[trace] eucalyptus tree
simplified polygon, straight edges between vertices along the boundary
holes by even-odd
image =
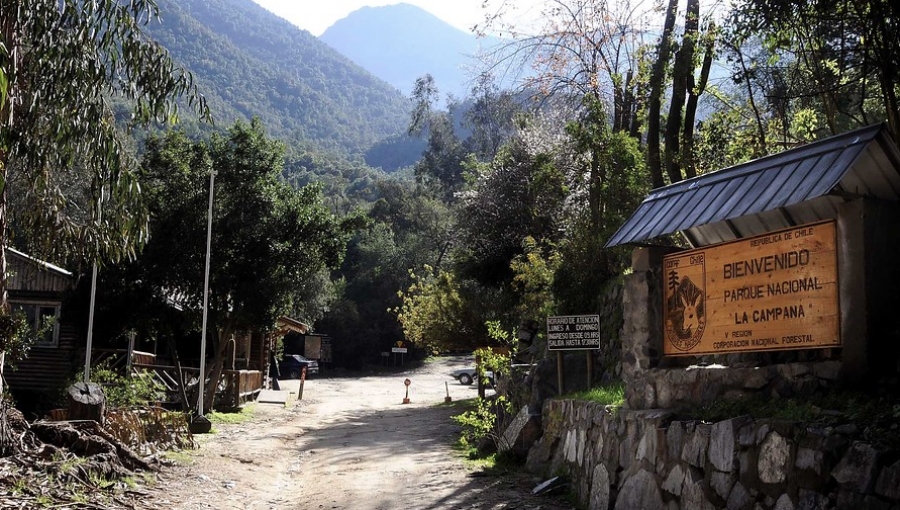
[[[480,30],[487,32],[499,32],[512,37],[511,42],[500,45],[485,57],[493,73],[498,74],[505,69],[531,69],[523,75],[522,86],[545,96],[560,96],[575,101],[599,102],[607,113],[606,117],[614,132],[624,132],[637,139],[646,141],[651,182],[654,188],[694,175],[694,127],[699,98],[703,94],[715,54],[716,31],[712,23],[703,19],[699,0],[688,0],[681,27],[676,23],[679,13],[677,0],[665,1],[662,27],[656,27],[657,16],[641,2],[630,0],[545,0],[537,3],[541,22],[537,25],[515,21],[514,13],[503,8],[491,13]],[[667,97],[669,101],[667,114],[664,101]],[[491,10],[490,0],[484,4]]]
[[[774,139],[781,145],[804,140],[792,136],[796,114],[805,111],[815,113],[819,136],[827,136],[875,122],[886,121],[891,128],[895,141],[900,142],[900,51],[896,42],[900,36],[900,4],[891,0],[828,0],[767,2],[756,0],[743,0],[734,4],[730,13],[727,36],[728,56],[735,64],[733,79],[745,87],[748,99],[763,98],[752,105],[758,141],[764,153],[769,120],[777,120],[781,137]],[[800,123],[809,121],[801,114]]]
[[[56,259],[73,253],[81,259],[113,260],[132,255],[147,238],[147,217],[134,171],[136,162],[117,126],[113,100],[124,106],[117,111],[135,125],[177,119],[176,98],[186,94],[188,105],[208,119],[207,107],[188,73],[174,65],[165,50],[146,36],[143,28],[159,15],[154,0],[117,1],[113,0],[0,0],[0,313],[5,325],[12,326],[7,296],[7,269],[5,252],[12,235],[31,236],[41,241],[42,255]],[[13,216],[9,204],[13,197],[20,202]],[[16,336],[7,329],[2,343]],[[12,222],[19,230],[11,233]]]
[[[454,102],[451,97],[449,112],[438,109],[440,95],[432,76],[427,74],[416,80],[412,95],[415,105],[412,112],[408,132],[409,136],[420,137],[427,134],[427,146],[421,158],[415,165],[415,176],[421,182],[435,184],[442,190],[448,200],[452,200],[453,194],[462,187],[464,180],[464,164],[468,156],[466,149],[456,133],[453,115]]]
[[[104,292],[140,303],[142,308],[132,311],[132,321],[160,331],[170,317],[162,310],[174,300],[180,307],[185,329],[171,336],[175,338],[200,330],[203,310],[209,171],[216,170],[209,281],[208,340],[213,359],[204,412],[212,405],[213,392],[223,368],[224,350],[233,334],[239,331],[265,331],[282,315],[296,316],[331,290],[321,280],[321,271],[336,268],[343,258],[350,233],[360,225],[358,216],[337,217],[325,206],[318,184],[297,189],[282,180],[284,145],[267,137],[257,119],[250,124],[237,123],[224,135],[214,134],[209,142],[194,142],[175,130],[163,137],[149,139],[140,176],[149,202],[151,237],[136,259],[115,269],[118,275],[104,281]],[[121,303],[112,302],[107,309],[114,314]]]

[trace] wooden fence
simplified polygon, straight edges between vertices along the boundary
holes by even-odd
[[[181,377],[176,367],[171,365],[159,364],[160,361],[155,354],[132,350],[130,362],[127,350],[97,350],[92,352],[92,364],[105,363],[108,368],[125,374],[130,368],[131,374],[148,373],[165,389],[165,403],[173,404],[181,401],[181,393],[178,381],[183,379],[189,400],[193,402],[199,379],[199,368],[181,366]],[[263,372],[256,370],[223,370],[221,379],[218,383],[216,403],[224,407],[236,407],[254,400],[263,387],[264,381]]]

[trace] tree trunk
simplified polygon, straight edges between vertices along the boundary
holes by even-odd
[[[627,88],[628,82],[627,80],[617,87],[613,82],[614,92],[613,132],[617,132],[627,129],[625,128],[628,116],[627,107],[627,102],[626,98],[628,93]]]
[[[172,343],[168,343],[169,351],[174,363],[178,377],[177,381],[182,410],[183,412],[188,413],[194,408],[194,406],[188,397],[186,384],[182,367],[177,350]]]
[[[648,133],[647,137],[648,155],[648,163],[653,189],[664,185],[660,152],[660,131],[661,99],[665,76],[666,65],[669,59],[671,35],[674,28],[678,2],[677,0],[669,0],[668,4],[663,32],[660,41],[657,59],[653,66],[650,81],[650,100],[648,116]]]
[[[672,94],[666,128],[665,149],[665,167],[671,183],[675,183],[683,179],[680,149],[681,134],[687,127],[683,121],[685,98],[689,91],[693,86],[693,62],[699,22],[699,0],[688,0],[685,16],[684,32],[681,47],[676,53],[673,67],[672,88]]]
[[[99,384],[95,383],[78,382],[69,387],[67,392],[68,410],[68,420],[91,420],[104,424],[106,405],[106,398]]]
[[[754,157],[758,157],[768,152],[766,145],[766,132],[761,113],[757,107],[754,99],[753,92],[752,77],[744,59],[744,54],[740,47],[735,46],[734,48],[740,64],[747,90],[748,97],[748,101],[754,114],[757,128],[758,138],[756,146],[754,150]]]
[[[0,105],[0,316],[8,315],[10,311],[8,299],[8,272],[6,250],[9,243],[8,234],[8,189],[9,167],[9,144],[11,144],[7,134],[14,121],[14,111],[13,104],[16,99],[11,92]],[[9,80],[7,93],[14,90],[16,85],[13,81],[18,80],[16,75],[21,56],[18,45],[17,28],[18,19],[14,13],[7,13],[6,17],[0,17],[0,37],[6,48],[8,65],[5,78]],[[3,381],[4,363],[0,361],[0,400],[4,392]],[[0,344],[0,352],[5,353],[5,346]],[[5,342],[5,338],[0,341]]]
[[[707,30],[707,38],[704,52],[704,57],[698,84],[694,83],[693,72],[689,77],[689,95],[685,112],[681,162],[687,179],[697,176],[696,170],[693,139],[695,119],[699,96],[703,94],[708,81],[715,49],[715,26],[711,23]]]
[[[209,383],[205,386],[204,405],[203,415],[214,408],[214,401],[219,383],[224,369],[224,364],[225,352],[228,342],[223,340],[223,338],[228,338],[235,329],[231,324],[227,324],[221,331],[213,327],[211,330],[215,332],[215,339],[213,352],[215,353],[212,363],[208,368],[210,374]],[[203,381],[204,374],[201,374],[201,381]]]
[[[633,113],[635,104],[634,83],[633,73],[630,69],[625,78],[623,106],[621,131],[631,133],[632,131]]]
[[[8,271],[6,249],[8,242],[8,231],[7,233],[8,219],[7,215],[8,209],[8,200],[7,185],[9,173],[7,169],[7,153],[0,148],[0,317],[8,316],[11,312],[10,306],[8,300],[8,282],[7,277]],[[0,400],[4,392],[3,379],[5,359],[6,344],[7,338],[0,339],[3,344],[0,347]]]

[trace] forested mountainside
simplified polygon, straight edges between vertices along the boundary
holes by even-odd
[[[378,142],[404,131],[409,120],[410,102],[400,92],[363,69],[309,33],[276,16],[249,0],[164,0],[159,2],[162,23],[150,23],[147,31],[170,51],[175,61],[192,72],[207,99],[218,126],[227,126],[239,119],[261,118],[272,136],[292,141],[310,142],[322,148],[343,150],[349,153],[362,153]]]
[[[417,78],[427,73],[433,76],[438,87],[442,93],[452,93],[458,97],[464,97],[469,90],[471,80],[464,69],[471,66],[471,57],[477,54],[480,46],[494,44],[494,40],[479,40],[475,35],[458,29],[420,8],[406,3],[387,6],[361,8],[333,25],[321,35],[320,39],[358,64],[405,93],[410,93]]]

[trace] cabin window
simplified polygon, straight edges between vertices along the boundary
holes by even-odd
[[[19,302],[10,302],[11,306],[14,311],[20,310],[24,313],[28,322],[32,327],[35,332],[41,330],[48,321],[52,321],[53,325],[45,332],[42,338],[36,341],[33,347],[57,347],[59,339],[59,312],[60,308],[59,304],[53,303]]]

